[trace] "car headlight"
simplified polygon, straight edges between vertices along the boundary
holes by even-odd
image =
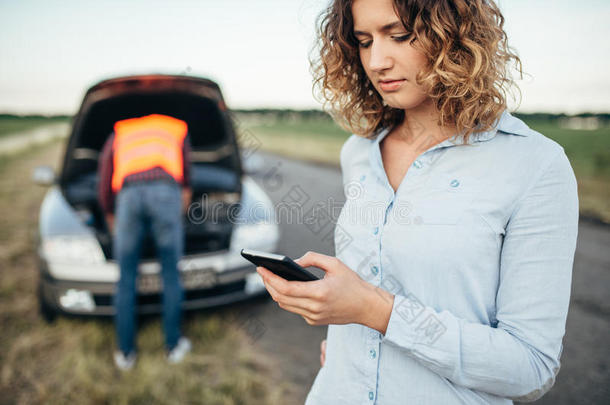
[[[47,261],[57,263],[88,264],[96,264],[105,262],[105,257],[98,241],[92,236],[74,235],[72,236],[55,236],[45,238],[42,244],[42,255]]]
[[[255,224],[245,224],[235,226],[232,234],[231,243],[231,248],[234,250],[240,250],[244,248],[267,251],[275,250],[279,236],[279,231],[278,226],[274,223],[257,223]]]

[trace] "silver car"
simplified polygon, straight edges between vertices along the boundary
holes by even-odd
[[[48,167],[37,167],[33,176],[36,183],[50,186],[40,208],[38,248],[40,279],[38,292],[41,314],[50,321],[59,313],[113,315],[113,291],[119,276],[119,268],[113,259],[111,237],[97,198],[97,171],[98,156],[116,120],[153,113],[166,114],[183,120],[188,123],[191,146],[191,180],[193,199],[185,219],[185,252],[178,264],[185,293],[184,310],[227,304],[267,293],[254,267],[241,257],[240,250],[246,248],[275,252],[279,235],[272,204],[268,196],[242,169],[244,158],[238,147],[233,120],[226,108],[218,85],[212,81],[196,77],[161,75],[143,75],[110,79],[96,84],[87,91],[78,114],[74,118],[60,171],[57,175]],[[156,260],[153,239],[147,239],[143,245],[138,280],[138,309],[140,313],[154,313],[161,311],[160,263]]]

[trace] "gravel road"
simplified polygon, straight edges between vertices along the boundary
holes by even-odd
[[[36,145],[44,144],[53,140],[54,139],[64,137],[67,135],[69,128],[69,124],[65,123],[57,123],[40,126],[32,129],[13,134],[8,134],[0,138],[0,156],[17,153],[30,147]]]

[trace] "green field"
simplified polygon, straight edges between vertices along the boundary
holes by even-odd
[[[528,125],[563,146],[574,170],[578,182],[581,213],[610,223],[610,127],[594,130],[577,130],[565,129],[554,123],[547,120],[525,120]],[[340,149],[349,134],[341,129],[329,119],[256,122],[243,119],[240,126],[242,132],[247,129],[262,143],[261,149],[297,158],[338,165]]]
[[[547,123],[527,122],[531,127],[562,145],[572,165],[578,182],[580,210],[582,214],[595,217],[610,224],[610,128],[606,128],[594,130],[573,130],[560,128],[556,125]]]
[[[35,128],[44,125],[51,123],[69,122],[69,117],[55,117],[33,116],[17,117],[9,115],[4,115],[0,114],[0,137],[15,134]]]
[[[338,164],[341,146],[350,135],[330,120],[317,120],[295,122],[277,121],[260,124],[251,124],[245,121],[240,129],[251,132],[261,143],[261,149],[291,157],[323,163]],[[247,131],[245,137],[249,136]]]

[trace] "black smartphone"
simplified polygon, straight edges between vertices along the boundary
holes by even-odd
[[[312,281],[319,280],[319,278],[307,270],[296,263],[289,257],[282,255],[246,249],[241,249],[241,255],[255,265],[265,267],[277,275],[289,281]]]

